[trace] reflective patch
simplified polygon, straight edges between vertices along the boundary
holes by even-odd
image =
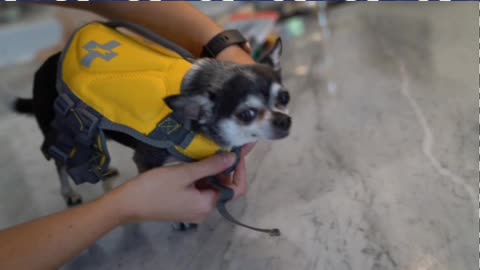
[[[172,133],[179,128],[180,128],[180,124],[179,124],[174,120],[170,118],[167,118],[163,120],[158,126],[160,128],[167,134],[171,134]]]
[[[115,52],[112,50],[121,45],[119,42],[113,40],[103,45],[98,44],[97,42],[93,41],[88,42],[83,48],[88,51],[88,53],[82,60],[82,65],[83,65],[88,68],[90,67],[92,63],[95,59],[100,58],[108,62],[114,58],[119,54]]]

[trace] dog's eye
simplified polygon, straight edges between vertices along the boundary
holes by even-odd
[[[277,97],[278,103],[280,105],[286,106],[284,105],[287,105],[289,103],[290,99],[289,93],[286,91],[280,91]]]
[[[249,110],[245,110],[237,114],[237,117],[242,121],[247,123],[253,121],[256,117],[258,113],[255,109],[247,109]]]

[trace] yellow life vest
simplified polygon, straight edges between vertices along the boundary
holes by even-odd
[[[62,65],[62,79],[73,94],[95,110],[114,123],[130,127],[145,135],[150,134],[163,119],[173,111],[162,101],[166,96],[179,95],[182,81],[192,64],[180,56],[159,46],[148,46],[139,39],[127,35],[115,29],[99,23],[92,23],[81,28],[73,37],[65,52]]]
[[[185,160],[199,160],[210,156],[222,150],[220,146],[202,135],[193,133],[185,128],[171,116],[172,111],[163,100],[167,97],[181,94],[181,87],[183,79],[192,66],[193,57],[184,49],[136,25],[124,23],[105,23],[95,22],[84,25],[74,33],[62,53],[58,68],[57,85],[59,96],[56,101],[56,125],[70,131],[61,136],[66,143],[58,143],[52,147],[51,154],[73,164],[71,171],[76,182],[84,182],[81,178],[87,178],[89,182],[96,182],[108,168],[109,158],[102,130],[121,131],[147,144],[168,149],[171,154]],[[88,167],[94,166],[97,170],[95,177],[86,177],[82,171],[87,168],[80,163],[88,158],[88,154],[77,152],[82,144],[97,150],[89,153],[100,157]],[[76,141],[75,132],[87,134],[78,142],[69,141],[67,133]],[[119,27],[127,28],[128,32],[120,31]],[[75,173],[73,167],[79,170]]]

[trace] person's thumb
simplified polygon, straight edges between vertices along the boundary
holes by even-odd
[[[219,154],[204,160],[192,163],[187,164],[183,166],[183,170],[188,175],[185,177],[186,183],[184,183],[188,185],[195,181],[208,176],[212,176],[221,173],[233,165],[235,160],[235,155],[230,153],[225,154]]]

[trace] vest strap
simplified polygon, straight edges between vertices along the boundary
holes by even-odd
[[[64,163],[70,176],[77,185],[85,182],[94,183],[99,181],[103,178],[103,174],[107,172],[110,160],[103,131],[99,129],[100,117],[88,109],[74,97],[70,96],[70,93],[67,92],[58,96],[54,104],[54,109],[56,114],[54,124],[57,130],[54,142],[48,149],[48,154],[55,159]]]
[[[72,109],[74,105],[74,101],[70,98],[69,98],[67,94],[62,94],[55,100],[54,105],[54,110],[55,110],[65,116]]]
[[[189,51],[166,39],[156,34],[148,29],[136,24],[128,22],[120,21],[111,21],[109,22],[104,22],[103,24],[109,27],[114,28],[125,28],[151,40],[152,41],[170,50],[175,52],[181,56],[188,61],[193,62],[195,58]]]
[[[172,114],[170,114],[158,124],[156,129],[148,136],[151,138],[157,140],[165,140],[173,142],[174,144],[183,148],[188,147],[194,138],[195,134],[191,131],[187,129],[178,121],[175,118]]]

